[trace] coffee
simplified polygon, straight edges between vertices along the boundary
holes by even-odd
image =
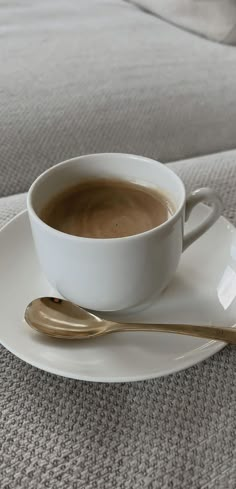
[[[80,183],[75,186],[69,188],[52,199],[43,209],[40,216],[45,223],[54,228],[65,233],[81,237],[96,238],[118,238],[138,234],[156,227],[168,220],[169,216],[173,213],[171,204],[161,193],[154,188],[120,180],[104,179],[99,180],[92,180]]]

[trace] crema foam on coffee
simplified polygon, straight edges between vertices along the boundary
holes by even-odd
[[[83,182],[68,188],[54,197],[43,209],[39,216],[45,223],[59,231],[75,236],[91,238],[119,238],[139,234],[156,227],[167,221],[170,215],[173,214],[173,207],[165,196],[159,191],[154,188],[122,180],[102,179],[96,179]]]

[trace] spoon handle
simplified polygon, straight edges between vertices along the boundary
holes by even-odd
[[[231,327],[202,326],[198,325],[180,324],[149,324],[127,323],[116,323],[114,330],[118,332],[133,331],[138,331],[161,332],[179,334],[193,336],[201,338],[207,338],[217,340],[236,345],[236,330],[235,325]]]

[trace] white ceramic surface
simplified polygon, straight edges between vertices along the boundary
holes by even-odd
[[[122,382],[140,380],[158,377],[186,368],[199,362],[221,349],[225,345],[222,343],[175,335],[158,333],[136,333],[116,334],[90,341],[80,342],[69,342],[48,338],[30,329],[23,320],[24,310],[27,304],[36,297],[56,294],[41,272],[33,244],[28,215],[24,211],[0,231],[0,338],[3,345],[15,355],[32,365],[52,373],[75,379],[106,382]],[[180,266],[171,284],[152,306],[140,313],[134,312],[129,315],[121,314],[116,318],[142,322],[184,322],[231,325],[236,321],[236,230],[231,224],[221,217],[211,229],[182,255]],[[193,211],[188,228],[194,226],[208,214],[209,208],[199,204]]]
[[[176,270],[182,251],[211,226],[221,213],[221,203],[215,193],[209,189],[196,190],[187,200],[186,212],[188,216],[194,206],[203,200],[211,201],[213,208],[206,221],[196,225],[196,229],[188,236],[184,236],[185,203],[185,188],[178,176],[164,165],[156,161],[139,156],[122,154],[111,154],[107,153],[82,156],[56,165],[38,177],[29,190],[27,203],[35,244],[41,265],[49,281],[60,293],[63,297],[84,307],[104,311],[117,311],[146,303],[153,295],[161,292],[167,286]],[[46,225],[38,216],[42,208],[55,194],[84,179],[103,177],[120,178],[159,188],[174,204],[175,212],[166,222],[156,228],[138,235],[115,239],[95,239],[72,236],[58,231]]]

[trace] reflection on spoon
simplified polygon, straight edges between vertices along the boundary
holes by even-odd
[[[32,301],[27,307],[25,313],[25,320],[31,327],[39,332],[53,337],[67,339],[75,339],[79,340],[93,338],[111,333],[136,331],[149,332],[163,332],[194,336],[202,338],[206,338],[223,341],[236,345],[236,330],[235,325],[230,328],[207,326],[180,324],[152,324],[122,323],[106,320],[99,317],[68,301],[56,298],[44,297]]]

